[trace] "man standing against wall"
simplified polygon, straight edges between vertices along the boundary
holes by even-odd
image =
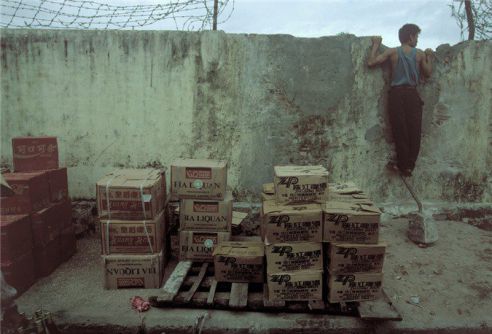
[[[371,67],[381,64],[390,59],[392,71],[391,88],[389,92],[389,118],[393,134],[397,156],[397,163],[391,162],[387,165],[392,169],[399,172],[404,176],[411,176],[420,150],[422,111],[423,102],[416,89],[422,74],[428,78],[431,74],[433,53],[431,49],[421,50],[416,48],[420,28],[414,24],[405,24],[399,31],[400,47],[387,49],[381,54],[377,54],[382,41],[380,36],[372,37],[372,48],[367,64]]]

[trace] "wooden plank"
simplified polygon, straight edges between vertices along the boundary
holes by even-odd
[[[202,264],[198,277],[191,288],[187,293],[186,297],[185,298],[185,302],[189,302],[192,298],[194,294],[200,285],[206,273],[209,263],[208,264],[207,262]]]
[[[210,292],[196,292],[193,297],[191,301],[187,302],[184,300],[187,296],[187,292],[180,292],[175,299],[169,306],[176,306],[197,307],[208,306],[207,301]],[[229,304],[229,300],[230,292],[216,292],[214,299],[214,306],[218,306],[227,307]]]
[[[233,308],[243,308],[247,306],[248,300],[248,283],[232,283],[230,300],[229,301],[229,306]]]
[[[188,273],[192,265],[192,261],[180,261],[176,266],[173,272],[166,282],[162,290],[163,291],[161,295],[157,296],[157,300],[166,302],[167,301],[172,301],[178,293],[180,288]]]
[[[388,320],[401,321],[402,317],[396,309],[384,291],[382,290],[380,298],[376,300],[359,302],[358,310],[360,318],[366,320]]]
[[[209,294],[207,298],[207,304],[209,305],[213,305],[214,303],[215,292],[217,287],[217,282],[214,278],[211,284]]]
[[[197,276],[190,276],[188,275],[185,279],[182,285],[183,289],[183,290],[187,287],[192,287],[195,282],[199,277]],[[214,276],[205,276],[202,281],[200,287],[206,288],[210,288],[214,280]]]
[[[267,284],[264,284],[263,289],[263,304],[265,308],[281,308],[285,307],[285,301],[272,301],[269,299],[268,292],[268,288]]]

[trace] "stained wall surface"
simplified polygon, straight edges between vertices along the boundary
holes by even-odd
[[[409,197],[400,180],[384,167],[393,154],[391,130],[387,121],[386,104],[389,76],[388,67],[370,69],[365,65],[371,43],[370,38],[346,35],[318,38],[297,38],[286,35],[259,35],[227,34],[223,32],[4,30],[1,34],[1,156],[3,165],[12,163],[11,137],[30,135],[58,135],[61,163],[69,168],[70,192],[73,197],[94,197],[96,181],[106,172],[119,167],[169,166],[174,159],[182,157],[224,159],[229,161],[229,184],[243,200],[260,193],[261,184],[272,181],[274,164],[323,164],[330,170],[332,181],[353,180],[366,190],[377,202]],[[434,76],[421,85],[420,90],[424,105],[422,147],[412,182],[420,197],[425,200],[491,202],[492,196],[492,41],[470,41],[453,46],[443,45],[437,49]]]

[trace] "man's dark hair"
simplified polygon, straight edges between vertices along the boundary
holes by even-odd
[[[421,31],[419,27],[417,25],[413,24],[404,24],[399,30],[399,39],[401,43],[404,43],[409,41],[411,35],[415,35]]]

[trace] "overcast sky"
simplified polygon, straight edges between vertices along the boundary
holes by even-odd
[[[421,29],[418,47],[422,49],[429,48],[434,49],[441,44],[448,43],[452,45],[461,41],[461,34],[449,7],[453,0],[234,0],[230,0],[219,20],[218,29],[230,33],[287,34],[302,37],[315,37],[335,35],[342,33],[349,33],[359,36],[381,35],[385,46],[396,46],[400,44],[398,40],[398,30],[404,23],[416,23]],[[21,17],[31,18],[35,15],[50,22],[53,15],[43,14],[36,14],[38,6],[48,7],[56,13],[60,9],[83,15],[95,15],[97,12],[84,9],[79,13],[77,6],[84,3],[85,8],[99,8],[101,3],[113,6],[144,5],[166,4],[171,0],[96,0],[92,2],[80,0],[52,0],[48,1],[34,0],[0,0],[2,12],[1,22],[8,22],[19,3],[29,6],[35,10],[21,9],[16,12],[17,17],[13,22],[22,25],[30,20]],[[177,29],[173,20],[168,19],[137,29]],[[72,21],[72,17],[57,16],[55,22],[60,19],[65,22]],[[213,0],[205,0],[210,9]],[[205,12],[202,1],[196,0]],[[230,18],[225,22],[220,24],[230,13]],[[105,13],[114,13],[114,8]],[[99,20],[109,20],[107,17]],[[125,16],[121,20],[126,21]]]
[[[441,44],[448,43],[452,45],[460,42],[461,38],[460,30],[451,14],[449,6],[451,0],[306,0],[301,1],[287,0],[236,0],[234,10],[229,20],[219,26],[219,29],[233,33],[289,34],[301,37],[314,37],[334,35],[342,32],[355,34],[359,36],[382,35],[384,45],[395,46],[400,44],[398,38],[398,30],[404,23],[416,23],[421,29],[418,47],[423,49],[428,48],[434,49]]]

